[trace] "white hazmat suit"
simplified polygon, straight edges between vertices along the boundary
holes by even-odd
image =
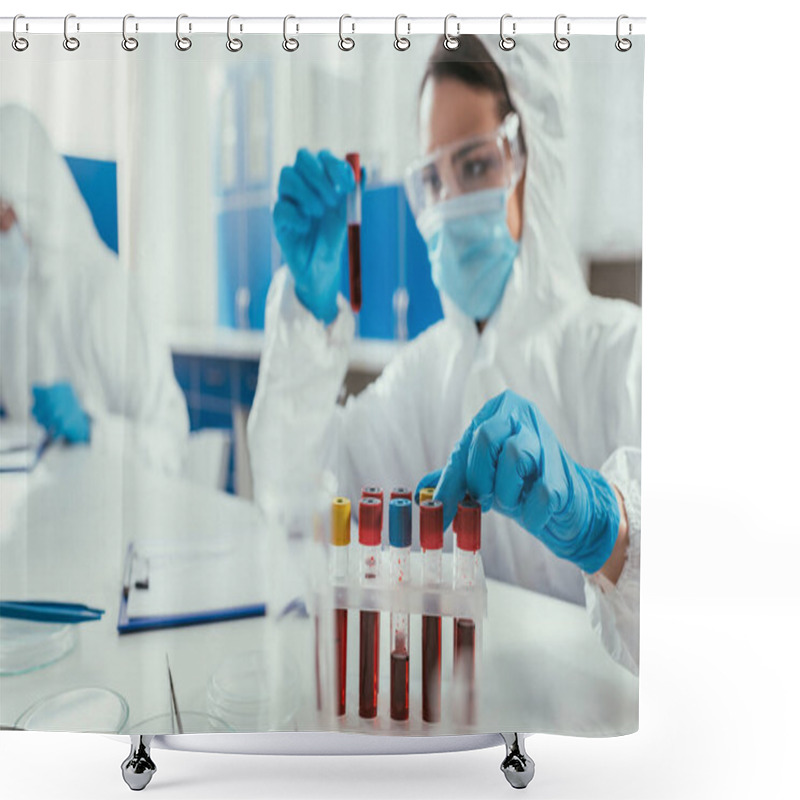
[[[616,586],[599,574],[587,576],[575,565],[559,558],[512,520],[492,510],[483,520],[482,554],[487,576],[584,605],[610,655],[633,672],[638,672],[639,628],[641,377],[641,310],[625,301],[591,297],[563,228],[566,80],[560,55],[527,37],[499,59],[512,101],[520,117],[527,148],[521,247],[501,300],[482,332],[443,294],[445,318],[406,345],[371,386],[342,406],[335,402],[347,369],[349,347],[354,335],[354,317],[341,295],[337,320],[325,327],[296,299],[291,274],[284,268],[274,277],[267,301],[265,338],[255,402],[249,423],[249,440],[256,498],[266,508],[283,494],[318,481],[322,468],[335,474],[337,491],[356,500],[363,485],[415,485],[424,474],[444,466],[454,445],[485,402],[508,388],[537,404],[567,452],[581,465],[598,470],[622,492],[628,517],[630,542],[625,565]],[[486,37],[487,49],[496,48],[496,38]]]
[[[133,454],[153,468],[175,474],[183,469],[189,426],[185,401],[174,375],[169,350],[158,338],[130,275],[99,237],[86,204],[63,157],[53,147],[43,127],[31,113],[17,105],[0,106],[0,197],[13,208],[19,227],[27,243],[27,262],[22,270],[10,270],[11,265],[0,265],[18,276],[13,286],[4,280],[0,294],[0,400],[10,420],[28,420],[32,405],[32,386],[69,381],[91,422],[91,448],[110,454]]]

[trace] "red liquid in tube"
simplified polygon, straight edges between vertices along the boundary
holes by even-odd
[[[441,721],[441,657],[442,623],[441,617],[423,615],[422,620],[422,717],[424,721],[435,723]]]
[[[360,157],[358,153],[347,153],[345,158],[353,170],[355,179],[355,190],[347,197],[347,221],[349,261],[349,274],[350,302],[352,310],[357,314],[360,310],[362,302],[360,233],[361,225],[361,174]]]
[[[377,716],[379,665],[379,627],[380,613],[373,611],[360,611],[360,641],[359,714],[362,718],[373,718]]]
[[[346,712],[346,683],[347,661],[347,631],[348,613],[347,609],[335,609],[335,640],[337,676],[337,697],[338,703],[337,714],[342,717]]]
[[[392,652],[391,657],[391,698],[390,717],[395,720],[407,720],[409,716],[409,656],[407,652]]]

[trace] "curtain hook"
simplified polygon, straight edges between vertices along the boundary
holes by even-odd
[[[458,36],[460,32],[460,22],[459,22],[456,14],[449,14],[445,17],[444,24],[444,37],[443,44],[444,48],[450,51],[456,51],[460,46],[460,40]],[[456,35],[452,36],[448,30],[448,24],[451,19],[456,19]]]
[[[621,15],[617,18],[616,25],[616,37],[615,48],[621,52],[628,52],[632,47],[632,43],[630,39],[621,37],[621,21],[630,18],[626,15]],[[628,35],[632,35],[632,24],[628,22]]]
[[[232,21],[240,18],[236,15],[232,15],[228,17],[227,24],[227,38],[226,47],[231,52],[237,52],[241,50],[243,46],[242,40],[238,38],[232,37],[231,26]],[[242,27],[240,24],[240,32],[242,31]]]
[[[500,20],[500,41],[499,45],[502,50],[507,51],[514,49],[516,42],[513,36],[507,36],[504,32],[504,27],[506,19],[513,19],[512,14],[504,14]],[[512,34],[516,34],[516,23],[512,21]]]
[[[64,21],[64,36],[63,47],[68,51],[72,52],[78,49],[80,45],[79,38],[69,35],[68,26],[69,20],[77,18],[75,14],[70,13],[65,16]],[[80,31],[79,23],[76,23],[76,30]]]
[[[344,37],[343,32],[343,25],[345,20],[348,19],[352,20],[352,16],[345,14],[339,18],[339,40],[338,45],[341,50],[345,51],[349,51],[353,49],[355,45],[354,39],[350,37]],[[351,22],[353,34],[355,31],[355,24]]]
[[[296,51],[299,47],[299,42],[297,38],[293,38],[288,37],[288,24],[289,20],[296,20],[296,16],[288,15],[284,18],[283,29],[283,41],[282,46],[285,51],[290,52]],[[296,31],[299,32],[299,25],[296,25]]]
[[[558,27],[560,19],[567,19],[567,15],[560,14],[555,17],[554,28],[554,33],[555,39],[553,47],[560,52],[563,52],[569,49],[570,45],[570,41],[565,37],[559,35]],[[567,22],[566,31],[567,35],[569,35],[571,26],[569,22]]]
[[[175,45],[177,49],[184,52],[190,49],[192,45],[192,40],[187,36],[183,36],[180,31],[180,24],[182,19],[188,19],[188,14],[179,14],[176,19],[176,38]],[[191,33],[191,23],[189,23],[189,30]]]
[[[406,37],[400,37],[399,32],[399,23],[401,19],[409,19],[406,15],[402,14],[395,17],[395,36],[394,47],[399,51],[404,51],[409,49],[411,45],[410,39]],[[410,23],[407,22],[407,35],[410,35]]]
[[[12,46],[15,51],[22,52],[28,48],[30,42],[25,38],[19,36],[17,30],[18,21],[27,18],[23,15],[19,14],[14,16],[12,26]],[[26,32],[28,30],[26,22]]]
[[[121,45],[124,50],[131,52],[138,48],[138,39],[127,34],[127,24],[129,19],[135,19],[134,15],[128,14],[123,17],[122,26],[122,41]],[[134,27],[138,32],[138,22]]]

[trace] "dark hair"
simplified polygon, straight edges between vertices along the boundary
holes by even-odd
[[[443,47],[442,40],[438,40],[434,50],[431,54],[420,87],[420,96],[429,79],[438,80],[444,78],[450,78],[461,81],[469,86],[491,92],[496,99],[498,116],[501,121],[515,109],[510,97],[503,73],[481,40],[476,35],[464,34],[459,37],[460,45],[455,51]]]

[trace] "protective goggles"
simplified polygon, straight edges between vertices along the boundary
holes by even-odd
[[[501,125],[493,132],[449,144],[413,162],[405,172],[405,189],[412,212],[417,220],[427,211],[447,200],[460,196],[488,189],[506,188],[512,190],[524,171],[525,156],[520,136],[518,115],[512,112],[506,116]]]

